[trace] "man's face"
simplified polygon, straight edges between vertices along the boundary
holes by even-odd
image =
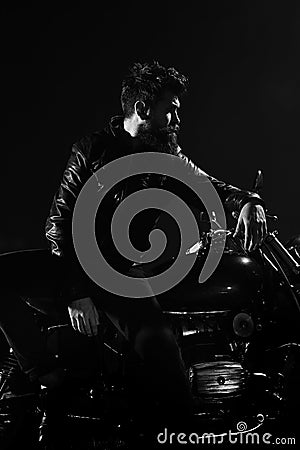
[[[170,91],[165,91],[159,100],[151,107],[149,119],[141,126],[138,132],[137,137],[141,142],[153,148],[153,150],[166,152],[169,153],[176,153],[178,147],[177,138],[179,131],[179,126],[180,120],[178,114],[180,106],[179,98]]]
[[[160,99],[153,106],[151,110],[151,115],[150,119],[151,125],[154,129],[158,128],[159,129],[168,127],[179,128],[180,119],[179,121],[178,111],[180,107],[180,103],[178,97],[169,91],[165,91]]]

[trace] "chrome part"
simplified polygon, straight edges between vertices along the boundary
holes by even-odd
[[[250,315],[246,313],[239,313],[234,317],[233,322],[233,329],[236,335],[242,337],[248,337],[252,335],[254,331],[254,323]]]
[[[213,361],[194,364],[189,370],[189,378],[192,386],[193,392],[208,403],[217,403],[229,399],[241,397],[245,391],[247,385],[248,373],[242,366],[242,365],[236,362],[223,360],[225,361]]]

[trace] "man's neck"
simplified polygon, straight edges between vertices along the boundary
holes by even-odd
[[[136,137],[138,133],[138,125],[137,121],[133,118],[125,118],[124,121],[124,128],[132,137]]]

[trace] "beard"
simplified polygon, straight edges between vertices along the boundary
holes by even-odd
[[[135,139],[136,147],[139,150],[155,152],[161,152],[176,155],[180,149],[178,141],[179,126],[173,127],[170,126],[162,128],[153,128],[150,124],[146,124],[141,126]]]

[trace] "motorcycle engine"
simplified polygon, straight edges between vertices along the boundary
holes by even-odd
[[[198,256],[192,269],[185,279],[172,289],[160,297],[160,303],[165,314],[170,322],[179,344],[187,369],[189,378],[194,395],[199,397],[209,403],[219,403],[228,400],[241,398],[246,390],[249,378],[249,372],[245,363],[248,348],[255,335],[260,332],[263,326],[263,318],[264,304],[262,288],[263,282],[261,266],[240,247],[233,246],[227,241],[224,253],[216,270],[206,282],[200,284],[198,280],[207,253],[203,252]]]

